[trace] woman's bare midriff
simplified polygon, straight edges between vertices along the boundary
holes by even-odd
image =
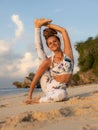
[[[61,75],[57,75],[52,77],[57,81],[62,83],[63,82],[68,83],[72,75],[73,74],[63,74]]]

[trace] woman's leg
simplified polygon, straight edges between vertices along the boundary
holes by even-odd
[[[68,92],[62,89],[58,89],[53,91],[52,91],[48,93],[45,97],[40,98],[39,102],[41,103],[44,102],[56,102],[65,101],[63,100],[67,99],[68,94],[66,93]]]
[[[50,79],[47,84],[47,88],[46,91],[46,93],[47,91],[46,96],[43,97],[38,101],[43,102],[55,102],[62,101],[66,99],[68,94],[67,93],[66,87],[66,83],[60,83],[53,79]]]
[[[35,28],[35,43],[38,56],[39,62],[40,65],[44,59],[45,60],[47,57],[47,55],[45,54],[42,42],[41,35],[41,29],[39,28]]]
[[[38,55],[39,60],[39,64],[41,64],[43,61],[44,60],[47,58],[47,55],[45,54],[42,42],[41,36],[41,32],[40,28],[35,28],[35,42],[36,48]],[[50,76],[50,72],[47,70],[42,76],[40,80],[40,83],[43,91],[45,92],[46,91],[46,87],[47,81],[48,81]]]

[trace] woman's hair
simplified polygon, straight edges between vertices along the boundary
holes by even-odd
[[[46,43],[47,43],[48,38],[52,36],[56,37],[60,42],[60,39],[57,35],[57,31],[53,29],[49,28],[47,28],[43,30],[43,36],[45,37]],[[48,45],[49,44],[47,44],[47,45]]]

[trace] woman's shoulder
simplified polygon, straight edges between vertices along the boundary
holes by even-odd
[[[51,63],[51,57],[49,57],[42,62],[45,64],[46,64],[50,65]]]
[[[46,63],[48,64],[49,68],[50,68],[52,61],[52,57],[51,56],[46,59]]]
[[[47,58],[47,62],[51,63],[52,56],[51,58],[51,56]]]

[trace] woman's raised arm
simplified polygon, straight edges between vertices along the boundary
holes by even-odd
[[[57,31],[62,34],[63,39],[64,43],[64,53],[69,56],[72,60],[74,62],[73,54],[70,40],[69,36],[66,29],[57,25],[53,24],[48,24],[47,27],[51,28]]]

